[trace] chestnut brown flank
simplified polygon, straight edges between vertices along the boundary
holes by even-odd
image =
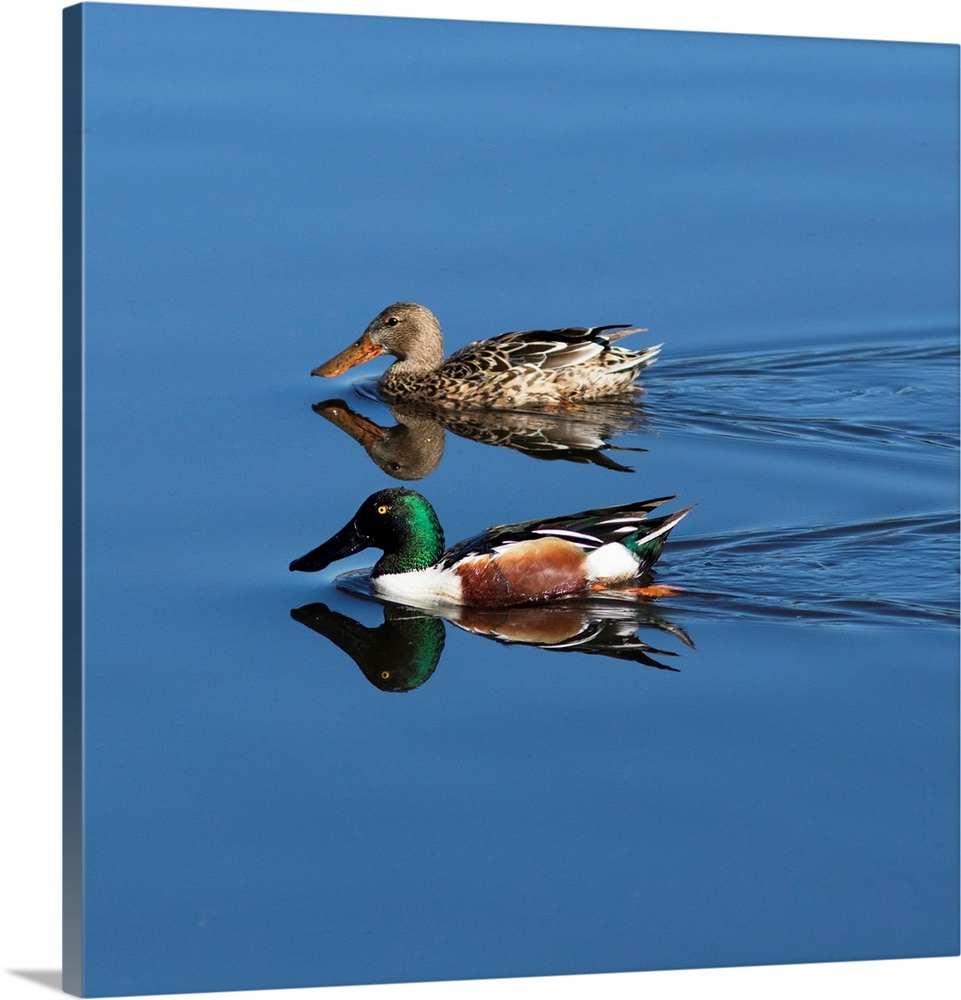
[[[462,582],[464,603],[481,606],[508,605],[550,598],[579,591],[587,585],[585,555],[579,546],[554,536],[515,543],[499,554],[480,556],[463,561],[455,570]]]
[[[553,607],[545,607],[540,613],[534,608],[512,609],[508,608],[498,612],[482,610],[471,615],[469,607],[458,615],[458,623],[473,632],[490,636],[495,635],[514,642],[537,644],[554,644],[569,640],[580,633],[584,625],[584,615],[578,611],[560,613]]]

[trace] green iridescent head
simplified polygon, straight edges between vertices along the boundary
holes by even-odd
[[[425,568],[436,562],[444,551],[444,535],[436,514],[428,501],[418,493],[401,486],[379,491],[367,498],[347,525],[325,543],[290,564],[290,570],[318,571],[333,562],[368,547],[383,549],[384,555],[375,565],[372,576],[409,572]]]
[[[384,623],[371,629],[352,618],[331,609],[321,602],[290,610],[292,618],[330,640],[352,658],[369,682],[382,691],[401,693],[417,689],[431,677],[440,659],[445,643],[445,627],[443,619],[412,608],[390,604],[384,605]]]

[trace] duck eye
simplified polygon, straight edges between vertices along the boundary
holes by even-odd
[[[389,317],[386,322],[386,326],[387,325],[392,327],[395,326],[399,323],[399,319],[395,316]]]
[[[383,671],[381,674],[381,679],[385,680],[389,679],[391,675],[389,671]]]
[[[377,508],[377,513],[382,515],[387,513],[388,507],[385,505],[379,505]]]

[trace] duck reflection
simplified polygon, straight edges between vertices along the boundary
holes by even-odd
[[[313,410],[361,444],[375,464],[393,478],[408,481],[424,478],[436,468],[443,456],[445,431],[487,445],[509,448],[540,460],[561,460],[594,465],[622,472],[633,472],[631,468],[613,459],[608,452],[642,452],[647,449],[616,446],[610,442],[616,435],[638,430],[645,423],[641,404],[635,402],[575,404],[561,409],[530,411],[451,409],[422,402],[393,404],[388,408],[396,424],[390,427],[383,427],[353,410],[341,398],[314,403]]]
[[[650,603],[594,601],[568,601],[536,607],[508,608],[439,608],[430,610],[391,603],[383,603],[384,622],[372,629],[320,602],[293,609],[290,617],[329,639],[355,661],[367,680],[382,691],[401,692],[416,689],[432,676],[445,647],[445,620],[466,631],[505,644],[520,644],[547,650],[601,655],[670,671],[678,670],[654,657],[675,657],[677,652],[658,648],[640,639],[641,629],[670,635],[689,648],[695,647],[685,630],[661,616]]]
[[[348,616],[333,610],[323,603],[313,603],[291,611],[291,617],[329,639],[354,660],[368,681],[383,691],[404,692],[420,687],[433,673],[443,651],[446,635],[442,619],[418,610],[398,605],[384,605],[384,623],[371,629]]]

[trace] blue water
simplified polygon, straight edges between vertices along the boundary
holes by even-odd
[[[91,4],[85,11],[85,991],[105,995],[942,955],[958,953],[958,49],[952,47]],[[334,533],[370,492],[403,481],[434,502],[451,543],[489,525],[669,494],[697,507],[672,533],[657,578],[684,591],[651,604],[602,599],[508,620],[456,622],[367,600],[355,571],[374,561],[364,552],[315,576],[288,573],[288,562]],[[440,316],[450,349],[503,330],[631,322],[650,328],[634,340],[665,344],[638,403],[489,420],[394,412],[375,395],[381,360],[328,383],[308,373],[355,338],[378,311],[396,299],[422,301]],[[336,410],[390,431],[370,452],[333,421]],[[580,649],[549,648],[566,628]]]

